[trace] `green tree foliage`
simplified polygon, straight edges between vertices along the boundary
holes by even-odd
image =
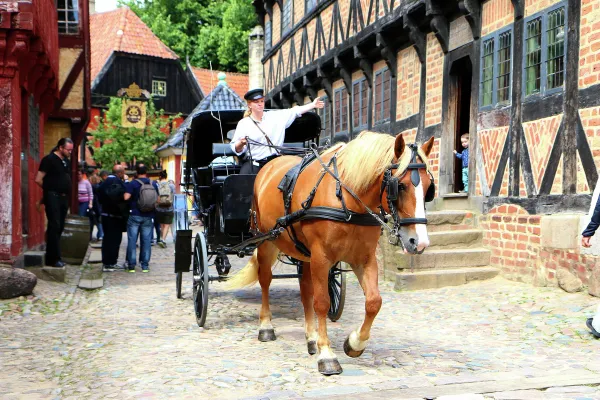
[[[166,117],[163,110],[156,110],[151,99],[147,104],[146,115],[147,123],[144,129],[128,127],[123,127],[121,123],[122,113],[122,98],[111,98],[108,110],[99,119],[98,127],[92,134],[94,140],[102,143],[101,147],[95,150],[93,157],[96,162],[107,168],[117,163],[126,162],[131,164],[135,161],[153,165],[160,160],[154,151],[157,146],[164,142],[167,136],[164,132],[168,132],[168,126],[180,115]]]
[[[207,68],[211,67],[215,69],[236,72],[248,72],[248,36],[252,28],[258,23],[251,0],[124,0],[122,4],[128,5],[150,28],[163,42],[179,55],[182,61],[189,57],[191,65]]]

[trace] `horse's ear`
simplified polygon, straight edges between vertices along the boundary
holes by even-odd
[[[421,149],[425,155],[426,156],[428,157],[433,147],[435,139],[433,135],[429,140],[422,145]]]
[[[402,134],[398,134],[395,140],[395,147],[394,145],[395,155],[398,160],[399,159],[403,153],[405,148],[405,142]]]

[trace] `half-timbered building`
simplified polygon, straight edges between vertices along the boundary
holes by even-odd
[[[509,278],[545,284],[556,282],[556,269],[565,269],[590,285],[590,291],[600,295],[600,277],[593,252],[579,248],[580,234],[598,176],[600,152],[600,1],[576,0],[254,0],[254,4],[265,31],[264,74],[268,107],[277,108],[303,103],[319,95],[327,101],[321,113],[325,136],[335,141],[351,139],[364,129],[403,135],[411,141],[423,142],[434,135],[436,144],[429,161],[437,186],[437,198],[430,208],[432,247],[412,260],[384,249],[387,270],[401,287],[433,287],[492,276],[499,271]],[[452,152],[460,149],[460,135],[470,132],[469,193],[461,193],[460,165]],[[445,283],[436,269],[445,268],[445,275],[454,279]],[[465,273],[463,266],[474,267]]]

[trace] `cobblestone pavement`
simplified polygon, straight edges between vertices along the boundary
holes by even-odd
[[[341,398],[540,399],[600,399],[600,345],[585,328],[585,318],[592,315],[599,300],[582,294],[568,294],[556,288],[537,288],[499,278],[458,287],[399,293],[388,283],[382,283],[383,308],[376,320],[370,342],[364,354],[356,360],[344,356],[342,342],[363,317],[364,298],[353,275],[349,274],[346,305],[341,320],[328,324],[330,338],[344,370],[341,376],[323,377],[316,370],[316,356],[307,355],[298,285],[295,279],[275,281],[271,288],[273,318],[278,341],[263,344],[257,340],[260,287],[228,292],[222,283],[210,283],[209,313],[204,330],[196,325],[191,297],[191,273],[184,274],[184,299],[176,299],[173,269],[173,245],[164,250],[153,246],[150,274],[117,272],[105,274],[105,287],[97,291],[76,290],[77,267],[70,267],[68,284],[40,282],[31,298],[0,302],[0,399],[194,398],[229,399]],[[231,257],[235,270],[244,265],[244,261]]]

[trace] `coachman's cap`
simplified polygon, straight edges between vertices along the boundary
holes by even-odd
[[[264,90],[259,88],[258,89],[254,89],[250,90],[244,95],[244,99],[247,100],[251,101],[258,100],[264,97]]]

